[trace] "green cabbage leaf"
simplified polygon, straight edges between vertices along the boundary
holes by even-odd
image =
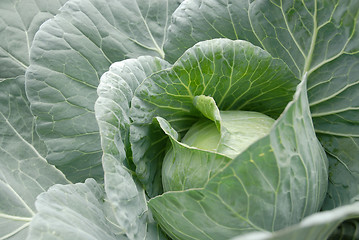
[[[96,90],[102,74],[107,71],[112,63],[129,58],[149,55],[163,57],[163,46],[167,27],[170,21],[170,16],[179,4],[177,1],[148,1],[142,0],[133,2],[132,0],[121,1],[113,0],[70,0],[62,7],[58,15],[41,26],[34,39],[30,55],[30,66],[26,74],[26,91],[31,103],[31,111],[36,117],[36,130],[48,148],[47,161],[56,166],[73,182],[82,181],[89,177],[99,180],[103,180],[102,155],[99,130],[95,115],[94,104],[97,98]]]
[[[359,56],[358,26],[359,20],[359,2],[354,0],[337,1],[317,0],[306,1],[292,0],[288,1],[274,0],[263,0],[217,1],[213,0],[203,1],[196,0],[184,2],[174,13],[172,22],[169,28],[169,38],[165,45],[165,49],[173,62],[196,42],[220,37],[225,38],[246,40],[268,51],[273,57],[282,59],[300,80],[306,73],[308,80],[307,84],[309,103],[316,133],[327,153],[330,163],[330,174],[329,187],[324,209],[329,209],[350,203],[352,198],[356,197],[359,192],[359,162],[358,158],[359,146],[358,108]]]
[[[63,184],[70,183],[66,178],[63,173],[47,163],[46,158],[46,146],[35,131],[35,119],[30,110],[30,104],[25,92],[25,72],[29,65],[29,51],[35,34],[41,24],[58,13],[58,8],[66,2],[65,0],[51,0],[47,1],[23,0],[18,1],[10,0],[1,0],[0,5],[0,239],[26,239],[30,223],[36,213],[35,202],[37,195],[45,191],[54,184],[62,183]]]
[[[288,0],[135,0],[1,0],[0,8],[0,239],[128,239],[132,240],[199,239],[268,239],[359,239],[359,207],[357,201],[359,197],[359,101],[358,97],[359,67],[359,2],[355,0]],[[224,123],[219,113],[234,110],[261,112],[276,120],[270,130],[234,157],[192,146],[182,141],[190,127],[201,119],[211,120],[222,134]],[[199,187],[166,192],[163,186],[163,159],[170,148],[188,159],[200,159],[190,171],[209,174]],[[188,166],[175,163],[178,169]]]
[[[308,104],[304,78],[294,95],[295,87],[299,81],[281,60],[272,58],[269,54],[247,42],[239,40],[216,39],[198,43],[183,54],[171,68],[151,74],[136,90],[130,111],[133,122],[130,128],[130,138],[137,174],[144,183],[148,192],[156,193],[149,188],[159,186],[160,170],[167,139],[163,132],[171,139],[174,154],[182,155],[186,158],[201,159],[195,166],[198,174],[208,166],[215,167],[203,188],[192,188],[185,190],[169,191],[152,198],[149,203],[155,218],[166,232],[175,239],[225,239],[251,231],[259,230],[274,231],[298,223],[302,218],[320,210],[327,188],[327,159],[325,153],[315,135]],[[264,113],[277,119],[269,134],[254,143],[233,159],[218,153],[189,147],[177,141],[185,130],[204,114],[215,117],[219,110],[248,110]],[[211,96],[218,105],[218,109],[208,104],[199,108],[193,102],[196,96]],[[149,130],[156,138],[143,137]],[[189,164],[185,162],[182,166],[176,166],[184,171]],[[154,123],[153,118],[158,116],[158,124]],[[216,157],[221,159],[217,165]],[[176,162],[179,157],[173,157]]]

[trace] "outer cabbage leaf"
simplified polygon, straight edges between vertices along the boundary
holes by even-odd
[[[34,118],[30,111],[29,104],[25,92],[25,80],[24,75],[29,63],[29,48],[32,43],[34,34],[42,23],[56,14],[58,9],[66,0],[60,0],[43,1],[29,0],[25,1],[1,0],[0,6],[0,131],[0,239],[26,239],[29,223],[36,211],[34,204],[36,196],[47,189],[52,185],[58,183],[68,183],[68,181],[60,171],[49,165],[43,157],[46,153],[46,148],[44,144],[39,138],[34,129]]]
[[[299,85],[293,100],[288,105],[276,122],[268,135],[254,143],[230,162],[207,182],[204,188],[181,191],[167,192],[150,200],[149,205],[153,212],[155,218],[168,234],[175,239],[227,239],[234,236],[253,231],[275,231],[290,226],[299,222],[305,217],[319,211],[326,193],[328,176],[326,155],[315,135],[313,124],[311,119],[306,91],[306,79]]]
[[[348,203],[350,199],[359,193],[359,177],[358,172],[359,162],[356,154],[359,150],[358,139],[359,102],[358,98],[359,66],[359,43],[358,39],[359,13],[359,2],[355,0],[312,0],[308,1],[292,0],[288,1],[276,0],[236,1],[188,0],[183,2],[173,15],[173,19],[169,29],[169,35],[165,45],[165,50],[174,60],[178,57],[188,48],[198,41],[220,37],[224,37],[232,39],[245,39],[263,48],[273,56],[283,59],[299,79],[307,73],[308,79],[308,96],[316,132],[329,157],[333,160],[330,166],[330,185],[327,199],[324,208],[329,209]],[[343,143],[348,143],[350,147]]]
[[[324,135],[320,138],[327,143],[327,152],[329,152],[328,157],[330,165],[330,175],[329,182],[328,197],[326,201],[325,209],[329,209],[350,203],[354,195],[354,199],[358,194],[358,190],[355,184],[358,180],[359,164],[357,163],[359,154],[359,138],[351,137],[344,137]],[[343,159],[351,160],[349,161],[344,161]]]
[[[31,50],[30,59],[30,66],[26,75],[26,89],[31,105],[31,109],[36,117],[37,132],[43,138],[48,149],[47,160],[63,171],[70,180],[79,181],[92,177],[99,179],[103,178],[101,159],[102,152],[98,127],[94,112],[94,104],[97,97],[96,90],[101,76],[113,62],[143,55],[151,55],[164,57],[163,45],[170,16],[179,3],[178,1],[170,1],[166,0],[154,1],[139,0],[134,2],[130,0],[123,1],[111,0],[70,0],[61,8],[61,12],[53,19],[45,23],[36,34]]]
[[[29,64],[29,51],[35,34],[42,23],[56,14],[58,10],[67,0],[53,0],[49,1],[35,0],[2,0],[0,3],[0,64],[0,82],[6,80],[10,80],[24,74]]]
[[[189,0],[185,0],[176,10],[172,16],[172,21],[169,27],[168,34],[168,38],[165,43],[164,48],[169,60],[173,62],[177,60],[182,55],[184,51],[191,47],[198,42],[210,39],[217,38],[239,39],[248,41],[255,45],[261,45],[252,30],[248,15],[248,11],[251,0],[238,0],[234,1],[222,0],[209,0],[201,1],[197,0],[193,1]]]
[[[357,202],[346,206],[339,207],[335,209],[314,214],[304,219],[298,224],[289,227],[273,233],[263,232],[259,232],[251,233],[233,238],[232,240],[285,240],[289,239],[294,240],[300,240],[304,239],[308,240],[345,239],[357,239],[358,235],[357,230],[357,220],[351,220],[359,217],[359,203]],[[347,220],[346,224],[342,224],[340,230],[336,227],[345,220]],[[354,228],[349,229],[349,221]]]
[[[69,183],[65,176],[53,166],[49,165],[42,155],[41,143],[38,139],[33,127],[33,117],[30,112],[24,89],[24,76],[19,76],[18,78],[1,82],[0,103],[0,187],[0,239],[25,239],[29,223],[36,212],[34,203],[37,195],[45,191],[54,184],[59,183]]]
[[[136,172],[139,179],[145,186],[146,190],[150,196],[155,196],[162,192],[158,187],[161,183],[160,173],[167,137],[156,123],[152,124],[154,117],[160,116],[167,120],[180,135],[184,133],[202,115],[193,104],[194,97],[200,95],[212,96],[216,102],[220,110],[241,109],[261,112],[276,118],[282,113],[286,105],[292,98],[295,88],[299,81],[295,77],[281,60],[273,58],[263,50],[245,41],[235,41],[224,39],[217,39],[199,43],[189,50],[169,69],[154,73],[136,89],[135,95],[132,100],[131,115],[133,123],[130,127],[130,138],[134,162],[136,166]]]
[[[95,240],[100,239],[113,240],[126,239],[122,229],[119,227],[114,219],[111,206],[106,202],[104,188],[92,179],[87,179],[84,183],[80,183],[68,185],[53,185],[47,192],[40,194],[36,202],[36,208],[38,212],[31,223],[29,234],[27,240],[41,240],[45,239],[58,240],[68,239],[85,240]]]
[[[337,228],[335,230],[330,236],[328,239],[330,240],[343,239],[358,239],[359,237],[359,219],[357,215],[354,219],[350,219],[345,221]],[[353,213],[353,209],[351,209],[351,213]]]
[[[359,55],[358,27],[359,19],[359,1],[315,1],[303,3],[296,1],[278,6],[271,4],[267,5],[263,2],[253,3],[252,13],[257,16],[256,21],[253,17],[253,24],[255,31],[260,39],[267,39],[262,44],[272,55],[280,57],[301,75],[308,71],[308,94],[313,120],[317,134],[331,159],[336,158],[336,161],[331,161],[330,172],[330,184],[327,200],[323,208],[328,209],[349,203],[351,198],[359,194],[359,176],[356,170],[359,166],[358,158],[353,156],[359,149],[359,144],[351,144],[352,149],[337,145],[338,142],[348,143],[353,142],[358,142],[359,132],[358,96],[354,93],[358,92],[359,72],[358,73]],[[282,23],[287,25],[287,36],[278,34],[280,26],[279,19],[283,19]],[[266,33],[259,31],[260,28],[268,29]],[[272,22],[276,22],[273,29],[269,28]],[[275,32],[278,38],[267,37],[267,35],[274,36]],[[300,19],[301,28],[295,23]],[[282,13],[282,17],[278,17],[279,9]],[[274,49],[281,49],[276,54]],[[302,28],[308,29],[304,34]],[[271,11],[269,20],[263,20],[269,17]],[[276,8],[278,13],[274,13]],[[343,196],[338,199],[338,195]],[[341,171],[346,168],[345,172]],[[341,174],[337,175],[340,170]]]
[[[112,64],[109,70],[101,77],[101,81],[97,91],[99,96],[95,106],[95,111],[100,130],[103,152],[103,164],[105,175],[105,186],[107,198],[113,209],[118,223],[125,232],[128,238],[137,240],[142,239],[161,239],[165,238],[161,231],[148,212],[147,201],[145,193],[142,187],[132,178],[131,171],[133,171],[132,155],[129,140],[129,127],[130,123],[129,114],[130,104],[134,91],[145,78],[154,72],[167,68],[170,65],[165,61],[155,57],[149,57],[134,59],[130,59]]]

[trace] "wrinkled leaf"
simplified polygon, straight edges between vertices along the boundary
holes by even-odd
[[[358,153],[359,155],[359,138],[347,137],[340,137],[325,135],[321,137],[327,144],[328,160],[329,158],[330,168],[328,195],[326,202],[325,209],[330,209],[334,208],[338,206],[347,204],[351,202],[352,198],[358,195],[356,183],[359,176]],[[343,161],[344,158],[350,161]]]
[[[175,1],[162,0],[158,1],[148,1],[142,0],[134,2],[129,0],[124,1],[110,0],[70,0],[63,7],[57,16],[44,24],[36,35],[31,49],[30,66],[26,75],[26,89],[31,105],[31,110],[37,118],[37,131],[44,140],[48,150],[47,160],[63,171],[70,180],[81,181],[88,177],[99,179],[103,178],[101,159],[102,152],[98,127],[94,113],[94,104],[97,97],[96,90],[101,75],[106,71],[113,62],[143,55],[151,55],[164,57],[163,48],[163,42],[166,36],[166,30],[170,15],[179,3]]]
[[[220,0],[208,0],[204,1],[196,0],[187,0],[180,5],[172,15],[172,21],[169,27],[168,34],[168,38],[164,46],[165,51],[170,61],[174,61],[182,55],[184,51],[191,47],[198,42],[210,39],[219,38],[237,39],[246,40],[255,45],[259,45],[259,43],[251,28],[251,24],[248,18],[249,3],[254,0],[238,0],[234,1]]]
[[[44,158],[46,154],[46,148],[36,133],[34,127],[34,118],[30,111],[24,87],[25,83],[24,75],[29,63],[29,49],[35,33],[43,22],[57,13],[58,8],[66,1],[62,0],[41,1],[31,0],[24,1],[2,0],[0,4],[0,124],[0,230],[0,239],[26,239],[29,223],[36,211],[34,204],[36,196],[54,184],[68,182],[61,172],[48,164]]]
[[[359,84],[359,43],[358,39],[359,13],[359,2],[355,0],[335,1],[325,0],[319,1],[315,0],[305,1],[295,0],[287,1],[275,0],[237,1],[188,0],[183,2],[173,15],[173,19],[169,29],[169,35],[165,45],[165,50],[174,60],[195,43],[199,41],[221,37],[233,39],[243,39],[263,48],[273,56],[282,59],[299,79],[308,73],[308,94],[313,120],[317,134],[329,156],[333,156],[336,160],[331,162],[330,188],[324,208],[328,209],[345,204],[353,197],[359,193],[359,177],[356,170],[359,166],[358,158],[353,158],[359,150],[358,144],[352,144],[348,154],[348,148],[343,145],[339,147],[339,141],[358,143],[359,100],[357,95]],[[338,194],[342,196],[346,195],[345,200],[331,197]],[[339,171],[342,176],[336,176]],[[333,148],[334,144],[340,148]]]
[[[149,205],[153,212],[155,218],[168,234],[175,239],[226,239],[234,236],[253,231],[274,231],[298,223],[305,217],[319,211],[325,196],[327,188],[327,160],[324,152],[315,135],[311,119],[306,92],[306,81],[303,81],[298,87],[294,100],[288,105],[268,135],[254,143],[247,149],[231,161],[201,189],[192,189],[185,191],[167,192],[150,200]]]
[[[58,10],[67,0],[53,0],[49,1],[37,0],[2,0],[0,3],[0,70],[0,81],[9,80],[21,75],[24,75],[26,69],[29,65],[29,51],[35,34],[42,23],[56,14]]]
[[[105,173],[105,187],[109,203],[112,205],[118,223],[125,232],[129,239],[163,239],[164,237],[156,224],[148,213],[147,204],[147,200],[143,188],[132,179],[131,172],[133,164],[129,158],[131,158],[131,151],[129,143],[129,126],[130,122],[129,115],[130,104],[134,91],[141,82],[148,76],[154,72],[167,68],[170,65],[165,61],[155,57],[139,57],[141,58],[125,60],[114,64],[109,68],[111,69],[101,77],[101,82],[98,88],[98,93],[99,97],[95,106],[96,117],[98,121],[104,154],[103,157],[103,165]]]
[[[24,239],[26,236],[27,228],[36,211],[34,204],[37,195],[45,191],[54,184],[59,183],[68,183],[64,175],[52,166],[47,163],[37,148],[41,149],[41,142],[39,141],[33,128],[33,117],[29,110],[24,89],[24,76],[19,76],[18,78],[1,82],[0,103],[0,175],[0,239]]]
[[[160,192],[152,187],[161,184],[160,171],[167,138],[163,132],[157,125],[152,123],[154,117],[160,116],[167,120],[180,135],[190,127],[201,115],[200,111],[192,104],[195,96],[204,95],[211,96],[217,103],[219,110],[239,109],[244,110],[258,111],[273,117],[278,117],[292,98],[296,86],[299,82],[282,61],[272,58],[269,54],[247,42],[224,39],[215,40],[202,42],[187,51],[170,69],[161,71],[152,75],[137,88],[131,107],[131,117],[134,122],[131,126],[131,141],[133,153],[133,161],[136,165],[136,172],[139,178],[145,185],[150,196],[156,195]]]
[[[92,179],[87,179],[84,183],[80,183],[68,185],[53,185],[47,192],[40,194],[36,202],[36,208],[38,212],[31,223],[29,234],[27,240],[33,240],[56,239],[61,240],[65,239],[88,240],[106,239],[113,240],[126,239],[121,228],[117,224],[114,220],[111,206],[106,202],[104,188]]]

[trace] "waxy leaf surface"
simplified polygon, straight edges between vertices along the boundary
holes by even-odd
[[[147,201],[144,189],[132,178],[131,173],[134,167],[131,158],[131,149],[129,141],[129,134],[130,124],[129,111],[134,91],[143,80],[148,76],[157,71],[167,68],[169,64],[160,58],[147,56],[136,59],[130,59],[115,63],[111,65],[110,70],[101,76],[101,82],[97,90],[99,96],[95,106],[96,117],[98,122],[101,136],[103,152],[103,164],[105,175],[105,187],[109,203],[112,205],[117,222],[124,230],[129,239],[139,240],[140,239],[161,239],[165,237],[148,212]]]
[[[3,0],[0,4],[0,128],[0,239],[22,240],[26,238],[29,224],[36,211],[34,203],[37,195],[45,191],[55,183],[69,183],[62,173],[48,164],[44,158],[46,154],[46,148],[35,131],[34,117],[30,111],[29,102],[25,93],[25,72],[29,64],[29,49],[33,41],[33,37],[41,24],[48,19],[54,16],[65,0],[52,0],[48,1],[32,0],[23,1]]]
[[[103,180],[103,171],[101,161],[102,152],[99,131],[94,112],[94,104],[97,98],[96,90],[101,76],[113,62],[128,58],[149,55],[164,57],[163,45],[170,16],[179,3],[175,1],[163,0],[159,1],[131,0],[122,1],[112,0],[70,0],[62,8],[60,13],[53,19],[45,23],[37,33],[31,49],[30,60],[30,66],[26,75],[26,89],[31,105],[31,110],[37,118],[36,124],[39,135],[43,138],[48,150],[47,160],[63,171],[71,181],[81,181],[89,177]]]
[[[359,151],[358,139],[359,127],[359,101],[358,97],[359,85],[359,2],[355,0],[312,0],[308,1],[292,0],[288,1],[276,0],[245,0],[239,1],[209,0],[205,1],[196,0],[192,1],[184,1],[174,13],[172,22],[169,28],[169,36],[165,46],[165,51],[169,53],[171,60],[175,60],[192,45],[199,41],[221,37],[233,39],[243,39],[263,48],[274,57],[282,59],[300,80],[307,73],[308,83],[308,96],[312,115],[316,132],[330,159],[330,184],[327,199],[323,209],[329,209],[350,203],[351,199],[359,194],[359,177],[358,172],[359,164],[357,152]]]
[[[281,114],[288,102],[292,99],[295,88],[299,81],[281,60],[273,58],[263,50],[245,41],[234,41],[226,39],[216,39],[209,41],[201,42],[190,49],[169,69],[157,72],[144,81],[136,90],[131,107],[131,118],[134,122],[131,126],[130,137],[133,155],[133,161],[136,166],[136,172],[139,178],[145,185],[150,196],[154,196],[161,192],[157,187],[161,182],[160,175],[163,156],[166,149],[165,144],[168,139],[157,124],[152,124],[153,118],[159,116],[168,121],[177,132],[181,135],[196,121],[202,116],[201,112],[193,105],[193,101],[196,96],[202,95],[211,96],[216,102],[219,110],[247,110],[261,112],[275,118]]]
[[[299,86],[292,102],[290,102],[268,135],[254,143],[231,161],[209,180],[203,188],[167,192],[150,200],[149,205],[153,212],[155,218],[170,236],[175,239],[227,239],[234,236],[253,231],[275,231],[296,224],[304,218],[320,210],[327,190],[328,164],[325,153],[315,135],[311,119],[306,92],[306,84],[304,80]]]

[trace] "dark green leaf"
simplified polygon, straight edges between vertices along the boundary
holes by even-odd
[[[296,86],[299,82],[282,61],[274,58],[261,49],[245,41],[234,41],[226,39],[218,39],[202,42],[187,51],[170,69],[161,71],[152,75],[139,86],[132,101],[131,117],[134,123],[131,127],[131,140],[133,152],[133,160],[137,167],[136,172],[151,196],[158,195],[152,188],[153,183],[156,187],[160,181],[161,160],[164,153],[167,138],[159,127],[152,123],[154,117],[160,116],[167,120],[180,135],[192,125],[201,115],[200,111],[193,105],[194,97],[201,95],[211,96],[216,102],[219,109],[224,110],[236,109],[257,111],[276,118],[281,114],[287,104],[292,98]]]
[[[346,147],[336,149],[334,154],[331,148],[331,141],[338,142],[346,138],[345,142],[358,142],[359,124],[359,101],[357,92],[359,91],[359,43],[358,39],[359,13],[359,2],[355,0],[311,0],[307,1],[293,0],[288,1],[274,0],[239,1],[207,1],[194,0],[185,2],[173,13],[173,20],[169,28],[169,34],[165,49],[174,58],[179,56],[195,43],[199,41],[221,37],[247,40],[269,52],[274,57],[282,59],[300,80],[307,72],[308,80],[308,94],[314,125],[319,137],[329,156],[335,154],[338,162],[331,165],[332,176],[340,171],[342,175],[347,175],[350,180],[341,183],[337,182],[331,188],[336,191],[347,195],[347,200],[359,193],[359,178],[353,174],[359,166],[359,161],[355,158],[345,156],[359,151],[358,145],[353,145],[349,153]],[[333,202],[332,206],[340,206],[349,202]],[[353,169],[348,169],[344,172],[335,167],[343,168],[353,165]]]
[[[276,231],[300,222],[303,218],[320,210],[327,188],[327,160],[324,152],[315,135],[311,119],[306,92],[305,80],[299,86],[293,101],[289,104],[268,135],[254,143],[250,147],[227,164],[227,166],[211,179],[203,189],[192,189],[185,191],[167,192],[150,200],[149,205],[153,212],[156,219],[169,235],[175,239],[227,239],[234,236],[253,231]]]

